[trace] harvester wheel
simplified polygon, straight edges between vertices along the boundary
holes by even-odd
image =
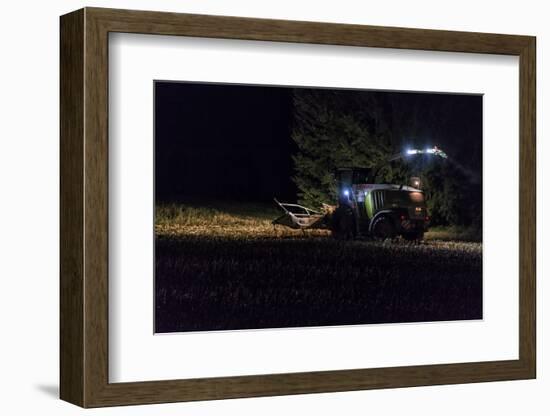
[[[355,221],[353,211],[350,207],[346,206],[339,206],[334,212],[332,216],[332,222],[331,226],[332,236],[337,239],[341,240],[345,240],[354,239],[356,234]]]
[[[382,240],[395,237],[396,233],[395,227],[391,219],[386,216],[380,216],[374,220],[372,227],[372,234],[374,238]]]

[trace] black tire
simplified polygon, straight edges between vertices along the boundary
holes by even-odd
[[[422,231],[414,231],[416,232],[412,232],[404,233],[402,234],[403,238],[408,241],[419,241],[423,240],[424,236],[424,232]]]
[[[331,229],[333,237],[339,240],[347,240],[354,239],[356,235],[355,217],[352,209],[348,206],[339,206],[334,212],[332,216],[332,220]]]
[[[371,229],[372,236],[376,239],[380,240],[384,240],[390,238],[394,238],[396,235],[396,231],[395,226],[392,220],[387,216],[382,215],[376,218],[373,223]]]

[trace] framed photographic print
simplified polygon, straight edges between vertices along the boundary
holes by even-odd
[[[61,16],[61,398],[83,407],[91,407],[524,379],[536,376],[535,291],[535,37],[89,8]]]

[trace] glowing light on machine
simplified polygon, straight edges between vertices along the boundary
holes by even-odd
[[[412,202],[416,203],[420,203],[424,201],[424,196],[422,192],[410,192],[409,195]]]
[[[410,178],[410,182],[411,186],[417,189],[421,189],[421,187],[422,183],[420,178],[416,176],[414,176]]]
[[[421,149],[409,149],[405,150],[405,154],[408,155],[424,154],[429,155],[434,155],[439,156],[446,159],[448,157],[445,152],[441,150],[436,146],[435,146],[431,148],[427,148],[423,150]]]

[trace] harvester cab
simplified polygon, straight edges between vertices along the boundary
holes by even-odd
[[[420,188],[420,178],[411,178],[411,183],[418,186],[370,183],[369,177],[372,171],[360,168],[341,168],[336,171],[337,188],[339,197],[337,207],[332,216],[330,224],[334,236],[341,239],[350,239],[359,236],[370,236],[380,239],[393,238],[399,235],[408,240],[420,240],[430,224],[423,192]]]

